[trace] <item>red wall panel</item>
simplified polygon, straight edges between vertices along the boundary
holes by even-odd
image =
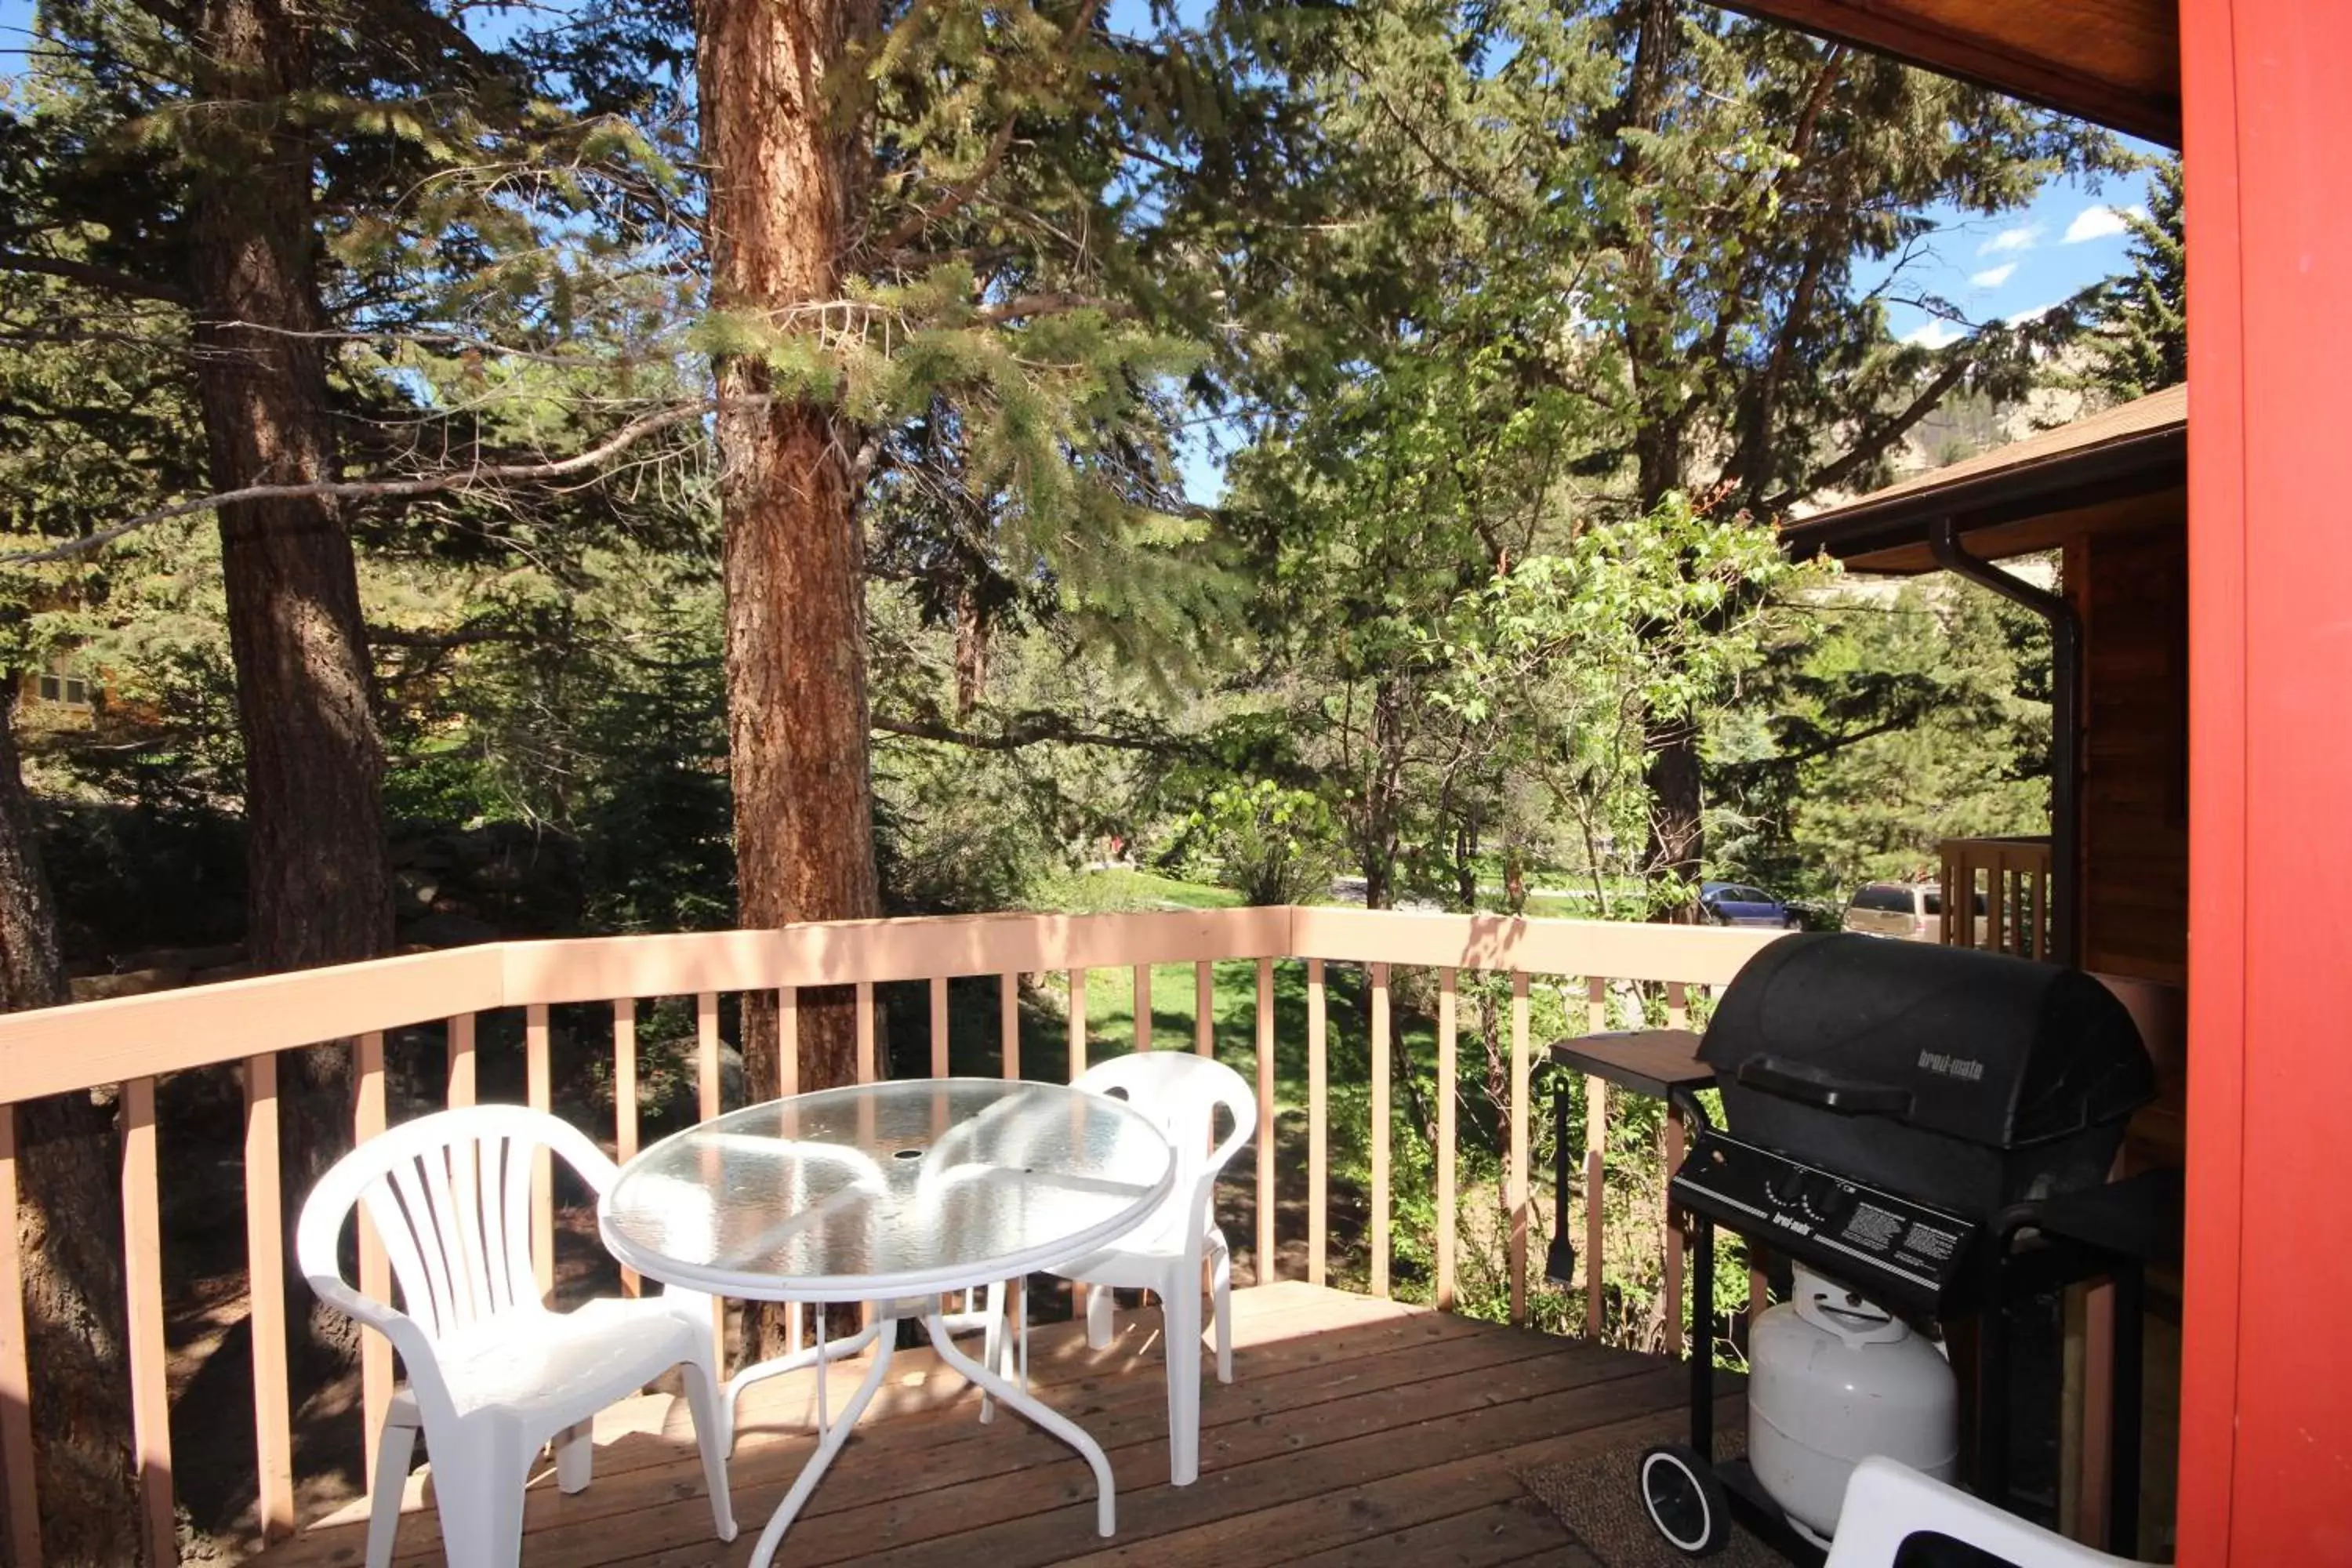
[[[2352,518],[2343,458],[2352,436],[2352,5],[2345,0],[2182,0],[2191,320],[2190,551],[2191,727],[2189,1221],[2184,1349],[2180,1563],[2254,1567],[2352,1563],[2352,1339],[2336,1321],[2352,1295]]]

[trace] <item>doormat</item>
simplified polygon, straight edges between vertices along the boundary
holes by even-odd
[[[1686,1568],[1702,1560],[1711,1568],[1788,1568],[1788,1562],[1735,1522],[1732,1539],[1720,1554],[1695,1561],[1666,1543],[1650,1521],[1639,1494],[1639,1460],[1652,1443],[1637,1441],[1569,1462],[1523,1471],[1519,1480],[1605,1568]],[[1717,1434],[1717,1458],[1733,1458],[1744,1451],[1744,1436],[1737,1430]]]

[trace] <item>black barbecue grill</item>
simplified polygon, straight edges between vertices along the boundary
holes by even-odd
[[[2128,1011],[2105,985],[2080,971],[1967,949],[1841,934],[1801,934],[1775,942],[1748,962],[1722,996],[1699,1052],[1722,1086],[1727,1131],[1981,1222],[2008,1206],[2105,1183],[2131,1112],[2155,1097],[2154,1071]]]
[[[2105,1188],[2132,1110],[2154,1098],[2154,1071],[2129,1013],[2105,985],[2083,972],[1976,951],[1840,933],[1790,935],[1750,959],[1720,997],[1690,1072],[1664,1086],[1695,1133],[1671,1194],[1695,1225],[1695,1300],[1710,1300],[1712,1222],[1916,1320],[1999,1312],[2016,1291],[2114,1271],[2119,1248],[2078,1234],[2074,1248],[2051,1241],[2084,1229],[2066,1215],[2116,1207],[2078,1201]],[[2001,1501],[2009,1415],[2006,1396],[1979,1388],[1978,1468],[1979,1490]],[[1625,1083],[1634,1040],[1601,1036],[1555,1047],[1555,1060]],[[1707,1460],[1712,1390],[1707,1333],[1694,1335],[1693,1458]],[[1714,1127],[1692,1090],[1709,1083],[1722,1090],[1722,1127]],[[1736,1465],[1723,1468],[1737,1497],[1743,1478]],[[2036,1268],[2018,1275],[2011,1265],[2030,1252]],[[2006,1328],[1980,1336],[1998,1344]]]

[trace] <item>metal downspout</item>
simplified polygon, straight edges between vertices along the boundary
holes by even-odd
[[[2080,691],[2082,622],[2071,603],[1965,552],[1957,523],[1948,517],[1932,524],[1927,537],[1932,556],[1940,566],[2041,616],[2050,626],[2053,647],[2052,873],[2051,925],[2053,956],[2067,965],[2079,967],[2081,924],[2080,788],[2082,745]]]

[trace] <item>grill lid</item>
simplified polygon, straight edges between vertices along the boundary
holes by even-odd
[[[2121,1118],[2154,1096],[2154,1071],[2128,1012],[2105,986],[2081,971],[1983,952],[1843,933],[1790,935],[1764,948],[1741,969],[1718,1003],[1698,1054],[1719,1076],[1760,1091],[1850,1114],[1876,1115],[1989,1146],[2009,1148],[2052,1140]]]

